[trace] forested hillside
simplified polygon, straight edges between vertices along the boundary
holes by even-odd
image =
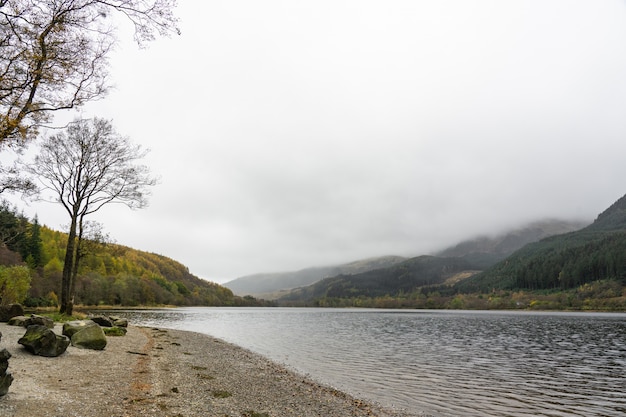
[[[343,275],[325,279],[313,285],[294,290],[277,300],[284,305],[335,306],[358,306],[369,307],[501,309],[518,308],[620,310],[626,309],[626,196],[604,211],[591,225],[577,231],[552,236],[524,246],[490,268],[483,268],[499,256],[523,244],[524,240],[560,230],[564,231],[576,229],[576,222],[553,223],[548,227],[544,224],[492,239],[486,238],[464,242],[441,253],[449,257],[424,256],[410,259],[398,265],[349,276]]]
[[[606,279],[618,280],[626,285],[626,196],[620,199],[597,217],[592,224],[579,231],[551,237],[526,246],[488,270],[468,280],[458,284],[458,289],[462,292],[485,292],[495,289],[515,289],[530,290],[571,289],[590,282]]]
[[[549,238],[527,246],[492,268],[469,280],[458,284],[458,289],[463,292],[486,292],[496,289],[521,289],[532,290],[571,289],[586,283],[603,279],[626,279],[626,232],[597,232],[585,231]]]
[[[381,297],[398,297],[419,298],[421,294],[420,288],[441,284],[461,273],[469,273],[475,267],[467,261],[459,258],[444,258],[429,256],[421,256],[412,258],[393,266],[369,271],[352,275],[341,275],[325,279],[307,287],[297,289],[280,298],[279,302],[295,304],[299,302],[304,303],[316,300],[317,304],[328,305],[337,305],[337,300],[358,300],[373,299]]]
[[[133,306],[144,305],[215,306],[256,304],[256,300],[250,297],[243,298],[234,296],[231,290],[219,285],[199,278],[190,273],[187,267],[165,256],[140,251],[120,245],[88,242],[86,251],[81,260],[75,282],[76,290],[76,304],[93,305],[120,305]],[[24,301],[28,306],[52,306],[58,303],[67,235],[38,224],[35,219],[32,223],[3,204],[0,208],[0,236],[2,240],[0,247],[0,264],[7,268],[26,264],[30,270],[30,288]]]

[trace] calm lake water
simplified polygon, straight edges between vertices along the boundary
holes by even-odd
[[[143,311],[115,311],[119,315],[129,317],[135,324],[164,327],[206,333],[252,350],[322,382],[361,398],[419,413],[441,416],[626,416],[626,314],[445,311],[415,310],[269,308],[181,308]]]

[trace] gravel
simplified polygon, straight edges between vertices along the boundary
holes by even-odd
[[[173,330],[130,326],[127,336],[109,337],[107,347],[102,351],[85,350],[70,346],[66,353],[56,358],[45,358],[32,355],[17,344],[17,340],[25,333],[25,329],[0,323],[1,335],[0,348],[6,348],[13,355],[9,362],[9,371],[15,377],[8,394],[0,399],[0,416],[25,417],[69,417],[122,417],[145,416],[180,417],[284,417],[288,416],[309,417],[404,417],[419,416],[400,410],[389,410],[356,398],[311,380],[247,350],[203,334]],[[62,329],[58,325],[54,330],[60,334]]]

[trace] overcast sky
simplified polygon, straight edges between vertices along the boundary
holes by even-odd
[[[111,60],[111,79],[116,88],[106,99],[87,109],[83,115],[111,118],[117,130],[152,151],[145,161],[161,179],[146,210],[134,211],[113,205],[93,215],[117,243],[165,255],[187,265],[193,274],[221,283],[251,273],[284,271],[346,262],[378,255],[418,256],[480,234],[493,233],[531,221],[550,217],[591,220],[626,192],[626,2],[622,0],[314,0],[247,0],[179,1],[182,36],[158,40],[142,51],[124,38]],[[23,208],[28,216],[38,214],[40,222],[60,231],[68,221],[60,206],[32,204]]]

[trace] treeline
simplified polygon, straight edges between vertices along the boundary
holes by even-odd
[[[119,245],[88,242],[75,278],[75,303],[86,305],[123,305],[128,306],[151,305],[202,306],[224,306],[265,305],[265,302],[249,297],[244,298],[233,295],[232,291],[220,285],[199,278],[190,273],[187,267],[165,256],[140,251]],[[40,225],[35,218],[32,223],[5,203],[0,204],[0,236],[2,240],[0,247],[0,265],[7,267],[27,267],[30,272],[30,287],[22,301],[28,306],[57,306],[61,287],[61,278],[67,238],[65,234]]]
[[[461,293],[453,286],[442,286],[424,287],[410,293],[372,297],[363,296],[342,298],[332,297],[322,297],[312,300],[304,300],[280,303],[285,306],[312,307],[352,307],[402,309],[447,309],[492,310],[512,309],[527,310],[571,310],[594,311],[626,311],[626,296],[623,285],[619,281],[607,279],[585,284],[573,289],[565,290],[524,291],[496,290],[486,293]]]
[[[420,288],[444,283],[447,279],[461,272],[473,269],[472,263],[460,258],[443,258],[431,256],[418,256],[389,267],[348,275],[344,274],[324,279],[312,285],[294,290],[279,299],[282,302],[293,302],[316,299],[353,299],[366,298],[370,299],[387,296],[399,296],[412,293]]]

